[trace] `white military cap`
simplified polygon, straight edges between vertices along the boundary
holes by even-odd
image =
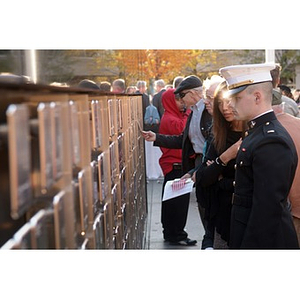
[[[228,96],[238,93],[244,90],[248,86],[254,84],[268,81],[272,81],[272,78],[270,72],[272,70],[276,67],[275,63],[265,63],[261,64],[252,64],[238,65],[228,66],[220,69],[219,72],[222,77],[224,77],[227,82],[228,86]]]

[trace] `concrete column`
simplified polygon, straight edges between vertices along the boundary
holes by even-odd
[[[300,64],[299,64],[295,66],[295,87],[296,89],[300,89]]]
[[[268,63],[275,62],[275,50],[273,49],[266,49],[265,52],[265,62]]]
[[[34,50],[25,50],[25,66],[26,74],[23,75],[29,76],[31,80],[35,83],[37,82],[37,75],[36,56],[36,51]]]

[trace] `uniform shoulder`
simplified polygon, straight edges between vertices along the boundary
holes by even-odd
[[[291,137],[286,128],[277,120],[274,120],[270,122],[266,122],[263,126],[263,129],[264,143],[277,143],[290,144],[291,142]]]
[[[281,125],[275,120],[273,121],[268,121],[263,124],[263,127],[262,125],[264,135],[268,135],[273,134],[275,135],[278,134],[278,130],[281,129],[281,126],[278,126],[278,124]]]

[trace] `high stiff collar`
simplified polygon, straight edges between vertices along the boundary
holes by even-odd
[[[263,124],[277,119],[276,118],[274,111],[270,111],[266,113],[257,117],[252,120],[248,122],[248,126],[250,130],[258,127]]]

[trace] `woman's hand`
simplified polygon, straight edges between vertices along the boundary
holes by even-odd
[[[224,164],[226,164],[231,160],[236,158],[238,151],[242,142],[242,138],[240,138],[236,143],[231,146],[219,156],[219,157]]]

